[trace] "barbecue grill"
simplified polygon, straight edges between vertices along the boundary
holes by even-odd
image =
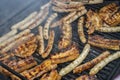
[[[8,13],[9,16],[8,17],[1,21],[0,26],[0,36],[1,36],[9,31],[10,31],[10,27],[14,24],[22,20],[23,19],[32,12],[34,11],[38,11],[40,9],[40,5],[41,6],[48,2],[50,0],[31,0],[26,2],[30,2],[25,5],[25,3],[23,7],[21,4],[22,9],[19,9],[12,14]],[[118,60],[113,61],[110,63],[105,67],[101,70],[100,71],[97,75],[97,78],[100,80],[113,80],[113,77],[116,75],[120,74],[120,68],[119,70],[120,64],[120,59],[116,59]],[[77,19],[76,21],[72,23],[73,36],[72,41],[78,43],[78,45],[81,52],[85,44],[81,43],[79,39],[79,36],[78,36],[76,24],[77,24]],[[84,63],[91,60],[97,56],[102,52],[106,50],[104,49],[97,48],[95,47],[91,47],[90,53],[89,54],[85,60],[82,62]],[[87,10],[90,9],[94,10],[94,11],[99,9],[104,6],[110,3],[114,2],[120,5],[120,1],[118,0],[119,1],[115,0],[114,1],[110,0],[112,1],[105,0],[104,3],[99,4],[89,5],[86,6]],[[60,38],[60,34],[61,34],[59,30],[59,28],[54,28],[55,34],[55,39],[54,43],[55,41],[53,48],[51,52],[51,54],[59,51],[58,50],[57,44]],[[103,36],[107,38],[115,39],[119,39],[120,41],[120,33],[106,33],[96,32],[93,34],[97,34]],[[86,70],[79,74],[73,74],[72,72],[63,77],[62,80],[73,80],[81,75],[85,74],[89,74],[88,73],[89,70]],[[12,73],[24,80],[26,79],[18,73],[8,67],[9,66],[4,65],[1,61],[0,64],[2,66],[8,70]],[[38,63],[39,64],[45,59],[42,59],[40,55],[37,54],[39,53],[34,53],[33,55],[35,59]],[[58,71],[62,68],[69,64],[71,62],[67,62],[67,63],[60,64],[57,69]],[[10,80],[10,79],[5,77],[5,76],[1,74],[0,78],[1,77],[4,79],[0,79],[1,80]],[[60,13],[58,18],[55,20],[59,20],[62,16],[66,15]],[[87,30],[85,27],[85,32],[86,38],[88,38],[87,34]],[[36,33],[36,29],[34,29],[33,32]],[[111,53],[116,52],[111,50],[110,50]],[[16,2],[17,1],[13,0],[12,3]],[[50,11],[51,14],[54,11]],[[43,26],[45,22],[43,22],[42,24]],[[34,79],[37,80],[39,80],[39,78]],[[23,3],[25,2],[24,0]],[[6,1],[8,0],[4,0]]]

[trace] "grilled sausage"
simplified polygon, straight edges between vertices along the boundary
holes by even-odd
[[[74,80],[99,80],[94,76],[83,75],[79,77]]]
[[[25,19],[21,21],[16,24],[15,24],[10,28],[13,29],[18,29],[22,26],[27,23],[37,15],[37,12],[34,12],[32,13],[25,18]]]
[[[51,61],[52,60],[46,60],[39,65],[29,70],[27,70],[21,73],[21,75],[22,75],[29,80],[33,80],[34,78],[38,77],[51,70],[56,68],[58,66],[56,64],[52,64]]]
[[[58,74],[57,70],[52,70],[48,76],[48,74],[44,74],[41,78],[40,80],[61,80],[61,76]]]
[[[83,28],[84,21],[84,17],[80,17],[80,18],[78,22],[78,31],[79,37],[82,43],[86,43],[86,40]]]
[[[50,59],[51,59],[52,63],[54,63],[58,64],[63,63],[74,60],[75,59],[79,56],[79,51],[76,46],[73,45],[70,47],[71,48],[63,52],[57,53],[54,55],[52,55]]]
[[[72,16],[69,20],[65,21],[68,23],[72,23],[73,22],[81,16],[85,14],[87,11],[84,6],[84,9],[83,9],[80,11],[75,14],[77,15]]]
[[[110,55],[106,58],[101,61],[91,69],[89,73],[90,75],[94,75],[98,73],[101,69],[109,63],[116,59],[120,58],[120,51],[117,52]]]
[[[0,38],[0,44],[5,41],[9,38],[13,36],[17,33],[17,30],[15,29],[13,30],[12,30],[1,37]]]
[[[53,13],[52,16],[51,14],[49,18],[48,18],[44,27],[44,38],[48,40],[49,36],[48,33],[49,35],[49,27],[52,21],[57,17],[57,13]]]
[[[31,32],[29,31],[31,30],[27,29],[14,36],[8,39],[2,43],[0,45],[0,50],[14,41],[24,36],[29,34]]]
[[[109,33],[110,32],[120,32],[120,27],[119,26],[117,27],[102,27],[97,30],[97,31]]]
[[[26,36],[23,36],[23,37],[19,39],[7,46],[3,49],[1,50],[1,54],[2,52],[4,56],[9,54],[12,53],[13,53],[18,56],[23,57],[29,56],[33,54],[33,53],[36,49],[37,45],[36,44],[36,36],[35,38],[34,34],[30,34]],[[30,45],[32,46],[29,46]]]
[[[86,7],[82,6],[81,6],[77,8],[68,8],[64,9],[66,8],[61,8],[54,6],[52,8],[53,11],[61,13],[67,12],[80,11]]]
[[[81,54],[79,55],[77,59],[76,59],[71,63],[64,68],[61,69],[59,73],[59,75],[63,76],[70,72],[76,67],[80,64],[81,64],[84,59],[85,59],[88,54],[90,50],[90,45],[88,44],[86,44]]]
[[[42,20],[43,22],[46,18],[49,12],[48,10],[50,9],[48,7],[44,7],[46,8],[40,11],[39,12],[35,17],[35,18],[32,19],[27,23],[18,29],[23,30],[27,28],[32,29],[36,27],[37,26],[42,23]],[[43,17],[43,15],[44,15],[44,16]]]
[[[111,3],[105,6],[99,10],[99,14],[103,21],[104,19],[105,23],[108,18],[109,18],[118,11],[119,7],[118,8],[117,4],[113,3]]]
[[[88,34],[90,34],[94,33],[95,30],[97,30],[102,27],[103,23],[102,20],[99,15],[91,10],[89,10],[87,14],[85,15],[87,15],[87,19],[86,26],[88,29]]]
[[[73,70],[73,73],[81,73],[83,71],[91,68],[102,60],[110,55],[110,52],[106,51],[104,52],[94,59],[88,62],[86,62],[86,63],[81,65],[77,67]]]
[[[48,39],[48,44],[43,54],[42,55],[43,58],[46,58],[50,53],[52,49],[54,43],[54,39],[55,35],[54,31],[51,31],[50,34],[49,41]]]
[[[62,32],[63,36],[62,34],[61,39],[58,44],[58,48],[61,49],[66,48],[70,45],[71,45],[72,32],[72,28],[70,24],[66,23],[63,23],[62,30]]]
[[[105,21],[108,25],[113,26],[115,26],[119,24],[120,22],[120,11],[114,14],[114,15],[110,17]]]
[[[97,35],[93,36],[89,36],[88,43],[92,45],[92,46],[96,46],[97,47],[109,49],[114,50],[120,50],[120,46],[119,48],[120,44],[120,40],[106,39],[104,37]]]
[[[57,27],[58,26],[62,25],[63,20],[66,21],[76,14],[76,10],[75,12],[71,12],[66,16],[57,21],[53,23],[52,23],[50,27],[53,28]]]
[[[40,55],[43,54],[44,50],[44,43],[43,34],[43,30],[42,26],[39,26],[38,32],[39,30],[39,35],[37,36],[38,42],[39,43],[38,46],[38,51]]]

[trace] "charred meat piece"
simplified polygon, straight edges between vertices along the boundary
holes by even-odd
[[[101,61],[91,69],[89,73],[91,76],[95,75],[104,67],[109,63],[117,59],[120,59],[120,51],[118,51],[110,55]]]
[[[11,58],[7,59],[3,61],[2,62],[9,67],[14,70],[18,72],[21,72],[30,68],[36,65],[37,65],[37,63],[32,56],[28,57],[27,57],[23,59],[19,58],[11,57],[15,59],[11,60]],[[6,75],[9,76],[13,75],[11,74],[13,73],[11,73],[5,69],[3,68],[1,68],[1,72]]]
[[[113,14],[117,12],[119,7],[118,6],[117,4],[113,3],[110,4],[105,6],[99,10],[99,14],[103,21],[104,20],[106,23],[106,20],[112,16]]]
[[[96,46],[97,47],[109,49],[114,50],[120,50],[120,40],[106,39],[104,37],[97,35],[93,36],[89,36],[88,43],[92,45],[92,46]]]
[[[55,34],[53,30],[51,31],[50,32],[50,37],[49,37],[47,46],[45,50],[42,55],[43,59],[44,58],[48,57],[53,47]]]
[[[88,29],[88,34],[92,34],[95,30],[98,30],[101,26],[102,28],[103,23],[102,25],[102,20],[99,15],[91,10],[89,10],[87,14],[85,15],[87,15],[87,19],[86,26]]]
[[[63,49],[68,47],[71,43],[72,35],[72,29],[71,25],[67,23],[63,23],[62,30],[61,28],[62,34],[61,39],[58,44],[59,49]]]
[[[9,54],[13,54],[12,53],[16,55],[16,56],[23,57],[31,56],[33,54],[37,47],[36,42],[36,36],[35,38],[34,34],[30,34],[25,36],[24,36],[12,43],[7,46],[3,49],[1,51],[2,55],[1,53],[1,56],[5,56]]]
[[[82,52],[75,60],[65,67],[60,70],[59,75],[64,76],[69,73],[73,70],[74,70],[75,66],[76,67],[83,62],[83,61],[87,56],[90,50],[90,45],[88,44],[86,44]]]
[[[61,80],[61,76],[58,74],[57,70],[53,70],[49,73],[51,74],[44,74],[41,78],[40,80]]]
[[[53,54],[50,59],[51,59],[52,63],[54,63],[58,64],[63,63],[74,60],[75,59],[79,56],[79,52],[78,48],[74,45],[72,45],[68,50],[58,53],[57,52],[54,56]]]
[[[41,76],[45,73],[51,70],[56,68],[57,66],[57,64],[52,64],[51,60],[47,59],[49,60],[46,60],[39,65],[31,69],[25,71],[20,74],[22,75],[29,80],[32,80],[36,78],[37,77]]]
[[[116,13],[112,16],[105,20],[107,21],[105,21],[108,25],[112,26],[115,26],[119,24],[120,22],[120,11]]]
[[[81,76],[74,80],[99,80],[94,76],[83,75]]]
[[[82,43],[86,43],[86,38],[85,37],[83,25],[84,25],[84,20],[85,18],[83,16],[79,18],[78,25],[78,31],[79,37]]]

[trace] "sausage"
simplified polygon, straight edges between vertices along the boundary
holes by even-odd
[[[70,72],[76,67],[80,64],[81,64],[84,59],[85,59],[88,54],[90,50],[90,45],[88,44],[86,44],[81,54],[79,55],[77,59],[76,59],[71,63],[64,68],[61,69],[59,73],[59,75],[63,76]]]
[[[21,21],[16,24],[15,24],[10,28],[13,29],[18,29],[22,26],[27,23],[32,19],[39,13],[36,12],[34,12],[32,13],[25,18],[25,19]]]
[[[52,4],[56,6],[56,7],[63,8],[67,8],[67,5],[64,3],[57,0],[52,0]]]
[[[49,13],[48,8],[45,8],[44,10],[40,12],[41,14],[41,16],[37,17],[36,18],[35,22],[31,24],[28,28],[30,29],[34,29],[35,28],[44,21],[47,17]],[[44,15],[44,16],[43,17],[43,15]]]
[[[83,9],[80,11],[75,14],[77,15],[72,16],[69,20],[65,21],[68,23],[72,23],[73,22],[81,16],[85,14],[86,12],[87,14],[87,11],[84,6]]]
[[[86,40],[83,28],[84,22],[84,17],[80,17],[80,18],[78,22],[78,31],[79,37],[82,43],[86,43]]]
[[[75,59],[79,56],[79,51],[76,46],[72,45],[70,48],[70,49],[67,50],[59,53],[55,53],[57,54],[51,56],[50,58],[52,62],[53,63],[58,64],[63,63],[74,60]]]
[[[93,76],[83,75],[79,77],[74,80],[99,80],[95,77],[97,76]]]
[[[14,36],[8,39],[2,43],[0,45],[0,50],[14,41],[24,36],[29,34],[31,31],[28,29],[27,29],[23,31],[18,34],[17,34]]]
[[[14,42],[7,46],[3,49],[2,48],[1,52],[4,56],[12,53],[18,56],[23,57],[29,56],[33,54],[37,47],[36,42],[36,36],[35,38],[34,34],[30,34],[28,35],[23,37]],[[32,46],[29,46],[30,45]]]
[[[93,65],[95,65],[105,58],[109,56],[110,54],[110,52],[106,51],[104,52],[94,59],[88,62],[86,62],[86,63],[81,65],[77,67],[73,70],[73,73],[81,73],[83,71],[91,68],[95,66]]]
[[[88,3],[85,2],[84,4],[96,4],[103,3],[103,0],[88,0]],[[84,1],[85,0],[83,0],[83,1]]]
[[[104,20],[106,22],[107,19],[109,18],[118,11],[119,7],[118,5],[114,3],[111,3],[103,7],[99,10],[99,14],[102,20]]]
[[[0,38],[0,44],[5,41],[9,38],[13,36],[17,33],[17,30],[15,29],[13,30],[12,30],[1,37]]]
[[[1,50],[1,53],[3,53],[7,52],[12,48],[18,43],[22,43],[22,41],[24,41],[30,37],[34,35],[32,34],[28,34],[30,35],[24,36],[23,37],[19,39],[14,42],[12,42],[12,43]]]
[[[115,26],[119,24],[120,22],[120,11],[114,14],[114,15],[110,17],[105,21],[108,25],[113,26]]]
[[[56,68],[58,66],[56,64],[52,64],[51,61],[52,60],[47,59],[49,60],[46,60],[39,65],[31,69],[25,71],[20,74],[22,75],[29,80],[33,80],[34,78],[39,77],[45,73],[51,70]]]
[[[55,22],[50,25],[51,28],[54,28],[63,24],[61,23],[64,21],[66,21],[76,14],[76,11],[72,12],[71,12],[66,16]]]
[[[45,50],[42,55],[43,58],[49,57],[48,56],[50,53],[52,49],[54,42],[54,40],[55,34],[53,30],[50,32],[50,35],[47,46]]]
[[[61,13],[66,12],[71,12],[76,11],[80,11],[86,7],[82,6],[81,6],[77,8],[68,8],[68,9],[56,7],[57,6],[53,6],[52,9],[53,11]]]
[[[87,14],[85,15],[87,15],[86,28],[88,28],[88,34],[90,34],[94,33],[95,30],[97,30],[103,26],[103,22],[99,15],[91,10],[89,10]]]
[[[120,40],[109,39],[105,39],[104,37],[97,35],[93,36],[89,36],[88,41],[88,43],[92,45],[92,46],[96,46],[97,47],[109,49],[114,50],[120,50],[120,46],[119,48],[120,44]]]
[[[32,29],[36,27],[37,26],[43,22],[41,21],[44,21],[47,16],[49,12],[48,10],[49,8],[47,6],[46,8],[40,11],[39,12],[35,17],[35,18],[32,19],[27,23],[19,28],[21,30],[23,30],[27,28]],[[43,17],[43,15],[44,15],[44,16]]]
[[[13,60],[7,59],[2,62],[5,64],[12,69],[18,72],[21,72],[34,66],[38,64],[37,63],[31,55],[30,57],[24,58],[23,59],[17,58]]]
[[[44,43],[43,34],[43,30],[42,26],[39,26],[38,31],[39,31],[39,35],[37,36],[38,42],[39,43],[38,46],[38,51],[40,55],[43,54],[44,50]]]
[[[57,13],[54,13],[51,15],[50,16],[47,20],[44,27],[44,38],[48,40],[49,36],[48,33],[49,35],[49,27],[52,21],[57,17]]]
[[[44,74],[41,78],[40,80],[61,80],[61,76],[58,74],[57,70],[53,70],[49,73],[51,74]]]
[[[120,27],[119,26],[117,27],[102,27],[97,30],[98,31],[107,33],[112,32],[120,32]]]
[[[120,58],[120,51],[118,51],[110,55],[106,58],[101,61],[91,69],[89,73],[91,76],[96,74],[104,67],[109,63],[116,59]]]
[[[61,39],[58,44],[58,48],[60,49],[67,48],[70,44],[71,46],[72,33],[72,28],[70,24],[64,22],[62,28],[62,34]]]

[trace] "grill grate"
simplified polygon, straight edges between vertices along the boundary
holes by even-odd
[[[30,5],[29,7],[25,9],[20,13],[12,18],[10,18],[12,19],[8,21],[6,25],[6,23],[1,26],[0,29],[1,34],[0,35],[4,34],[6,32],[2,32],[5,31],[3,30],[8,31],[11,28],[9,27],[15,23],[12,22],[17,21],[19,22],[21,20],[27,15],[33,11],[38,10],[39,10],[40,6],[39,8],[40,4],[41,6],[50,0],[43,0],[45,1],[41,0],[35,0],[34,4]],[[116,60],[110,63],[100,71],[97,75],[98,79],[101,80],[111,80],[111,78],[119,66],[120,65],[117,65],[119,60],[120,60],[119,58],[118,60]],[[97,47],[92,47],[89,54],[85,60],[82,62],[84,63],[91,60],[97,56],[106,49],[95,48]],[[79,46],[80,52],[81,52],[84,46],[84,44],[80,42],[79,37],[77,31],[77,26],[76,28],[77,20],[75,23],[74,21],[72,25],[73,35],[73,41],[79,44]],[[72,72],[63,77],[62,80],[73,80],[83,74],[88,74],[89,70],[87,70],[85,71],[80,74],[73,74]],[[104,33],[96,32],[93,34],[98,34],[103,36],[107,38],[120,39],[120,33]],[[60,32],[58,30],[60,29],[56,28],[55,27],[56,38],[54,42],[56,43],[54,44],[53,49],[51,53],[54,53],[58,51],[57,46],[57,44],[60,38]],[[112,1],[105,1],[102,5],[100,4],[89,6],[87,6],[87,9],[91,9],[95,10],[99,9],[103,6],[108,4],[112,2]],[[37,54],[35,54],[33,55],[36,61],[40,64],[44,59],[43,59]],[[65,63],[58,65],[58,71],[62,68],[69,64],[71,62],[66,62],[68,63]],[[87,34],[87,30],[85,27],[85,33],[86,37],[88,37]],[[119,4],[120,2],[118,1],[114,1],[115,3]],[[58,19],[64,15],[65,14],[60,14],[60,17]],[[40,2],[38,4],[38,1]],[[44,24],[45,23],[41,24],[44,25]],[[9,29],[7,30],[4,29]],[[113,52],[115,51],[110,51]],[[38,80],[40,79],[35,79]],[[52,14],[52,11],[51,12]]]

